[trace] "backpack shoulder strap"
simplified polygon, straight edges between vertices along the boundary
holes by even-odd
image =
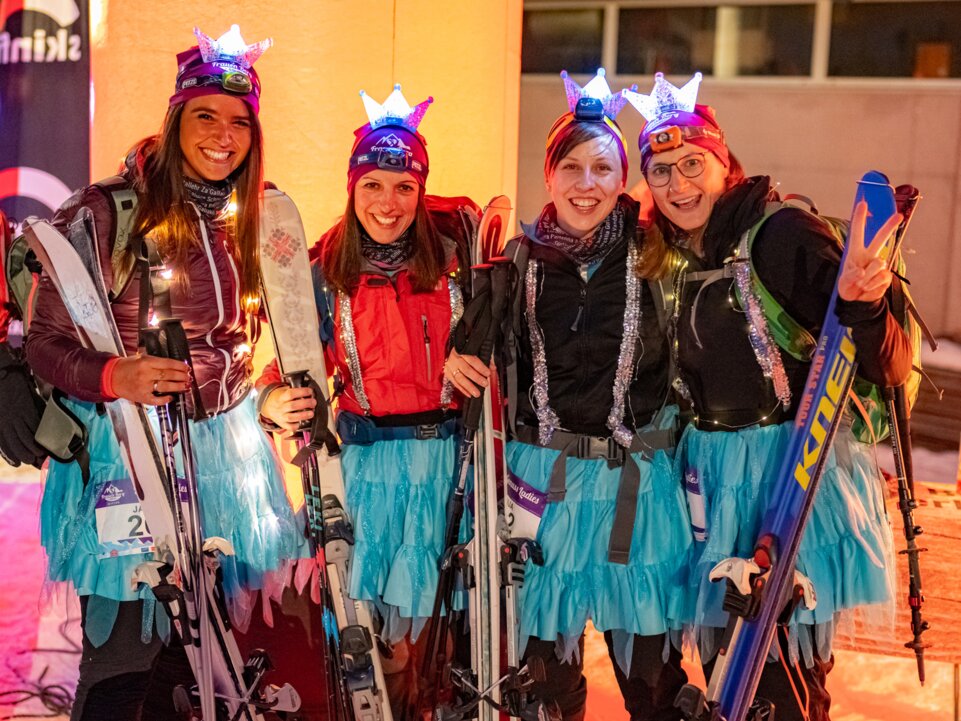
[[[521,331],[522,324],[521,320],[523,305],[522,289],[530,256],[530,240],[524,235],[517,235],[506,243],[503,255],[511,259],[517,269],[517,287],[511,300],[510,329],[505,335],[505,346],[504,350],[508,403],[507,423],[511,432],[516,434],[516,420],[518,400],[517,347],[517,339]]]
[[[110,295],[111,301],[119,296],[124,290],[132,275],[136,262],[136,249],[132,248],[131,237],[138,201],[137,195],[130,182],[121,176],[113,176],[94,184],[105,193],[111,202],[113,212],[111,246],[111,264],[113,279]]]
[[[735,262],[747,262],[750,269],[751,284],[760,302],[772,336],[779,347],[797,360],[808,361],[816,348],[816,340],[809,331],[792,318],[764,285],[756,271],[753,261],[753,245],[761,229],[769,218],[784,207],[793,207],[806,210],[795,205],[775,201],[768,203],[763,216],[753,226],[743,233],[737,247]],[[740,289],[735,282],[735,291],[739,302],[743,308],[745,303],[740,293]]]

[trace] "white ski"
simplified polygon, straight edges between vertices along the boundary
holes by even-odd
[[[204,600],[183,596],[188,611],[206,606],[208,612],[193,619],[199,626],[199,630],[184,629],[176,623],[196,679],[210,679],[213,688],[199,687],[203,719],[215,721],[218,702],[226,708],[231,719],[242,718],[252,721],[262,719],[258,706],[294,711],[300,706],[299,697],[289,684],[281,688],[268,688],[261,696],[258,686],[266,666],[266,659],[258,655],[246,669],[226,618],[221,614],[212,570],[209,579],[190,579],[190,588],[205,587]],[[155,585],[179,578],[190,578],[190,565],[182,552],[190,539],[183,538],[170,501],[178,496],[168,479],[155,436],[143,406],[119,399],[105,404],[126,465],[141,503],[147,528],[153,542],[154,561],[141,564],[131,583],[150,582]],[[77,248],[45,220],[29,219],[22,226],[28,242],[61,296],[85,347],[121,356],[125,354],[106,294],[93,240],[85,233],[71,233]],[[180,610],[177,601],[172,601],[170,611],[176,620]],[[159,570],[165,563],[174,570],[161,577]],[[201,635],[209,642],[203,646],[190,641]]]
[[[337,621],[339,658],[335,660],[342,670],[354,717],[358,721],[393,721],[371,614],[367,602],[349,599],[348,586],[353,543],[352,529],[344,508],[345,492],[339,457],[327,448],[318,448],[312,455],[319,489],[305,488],[305,504],[314,504],[309,511],[323,527],[318,533],[324,547],[315,548],[316,558],[325,566],[329,595]],[[269,190],[265,192],[261,215],[260,252],[263,295],[280,371],[287,378],[305,371],[323,397],[318,397],[318,413],[323,403],[327,405],[327,432],[336,433],[323,348],[318,329],[318,315],[305,235],[297,208],[288,196],[277,190]]]

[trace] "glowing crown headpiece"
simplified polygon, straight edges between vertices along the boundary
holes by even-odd
[[[652,121],[666,114],[677,112],[694,112],[699,86],[702,79],[702,73],[698,72],[685,84],[680,89],[664,78],[663,73],[657,72],[655,76],[654,87],[650,95],[640,94],[631,89],[622,90],[623,97],[633,105],[648,122]]]
[[[377,102],[362,90],[360,92],[370,124],[371,130],[387,125],[398,125],[416,133],[419,126],[429,106],[434,101],[431,96],[412,108],[401,93],[401,85],[398,83],[383,104]]]
[[[582,87],[570,77],[566,70],[561,72],[561,76],[564,82],[569,109],[580,121],[589,119],[600,120],[595,110],[589,117],[580,117],[591,105],[596,108],[599,104],[604,116],[611,120],[615,120],[618,114],[627,102],[623,92],[613,93],[606,79],[606,73],[604,68],[598,68],[594,77]],[[592,99],[593,102],[583,103],[582,99]],[[637,85],[632,85],[632,89],[636,89]]]
[[[197,39],[203,62],[208,63],[232,63],[248,71],[260,57],[273,43],[271,37],[248,46],[243,39],[237,24],[233,24],[228,31],[215,40],[204,33],[198,28],[194,28],[194,33]]]
[[[624,96],[646,120],[638,139],[638,144],[641,151],[641,168],[645,171],[655,154],[672,150],[682,146],[685,142],[700,146],[714,153],[726,168],[730,165],[730,156],[723,132],[718,124],[712,107],[697,104],[697,95],[702,76],[698,71],[690,80],[679,88],[665,79],[663,73],[655,73],[654,87],[649,95],[640,94],[631,90],[622,91]]]

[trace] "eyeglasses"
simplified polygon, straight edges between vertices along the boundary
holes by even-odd
[[[692,153],[673,163],[667,164],[661,163],[653,164],[648,167],[645,176],[650,187],[664,187],[670,182],[673,166],[677,168],[681,175],[687,178],[694,178],[702,174],[705,168],[705,153]]]

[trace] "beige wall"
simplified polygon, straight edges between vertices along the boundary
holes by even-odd
[[[700,100],[714,106],[731,147],[749,174],[768,174],[780,183],[781,193],[800,193],[813,198],[822,213],[848,217],[856,179],[869,168],[884,171],[895,184],[910,183],[919,187],[924,197],[914,217],[907,245],[909,270],[915,299],[935,333],[961,335],[961,284],[953,281],[961,275],[961,86],[957,83],[935,85],[902,81],[887,85],[875,82],[793,83],[773,81],[715,81],[709,78],[701,84]],[[556,116],[567,109],[561,79],[526,75],[522,80],[517,216],[529,222],[547,199],[542,176],[545,134]],[[640,127],[640,116],[628,105],[618,117],[628,141],[632,166],[628,184],[640,181],[636,140]],[[608,78],[614,90],[638,82],[641,93],[650,91],[652,78]]]
[[[247,43],[271,36],[276,44],[256,64],[263,86],[261,118],[266,138],[267,176],[294,199],[301,211],[308,238],[316,238],[344,211],[346,170],[354,129],[367,121],[358,92],[363,89],[380,102],[388,95],[394,82],[400,82],[411,105],[432,94],[435,100],[420,128],[427,139],[432,167],[427,187],[432,194],[469,195],[482,205],[495,194],[515,195],[522,0],[266,0],[222,1],[92,0],[93,14],[102,20],[93,30],[92,68],[95,105],[92,141],[92,178],[113,174],[124,151],[136,140],[159,130],[176,71],[175,54],[194,43],[194,25],[215,38],[236,21]]]

